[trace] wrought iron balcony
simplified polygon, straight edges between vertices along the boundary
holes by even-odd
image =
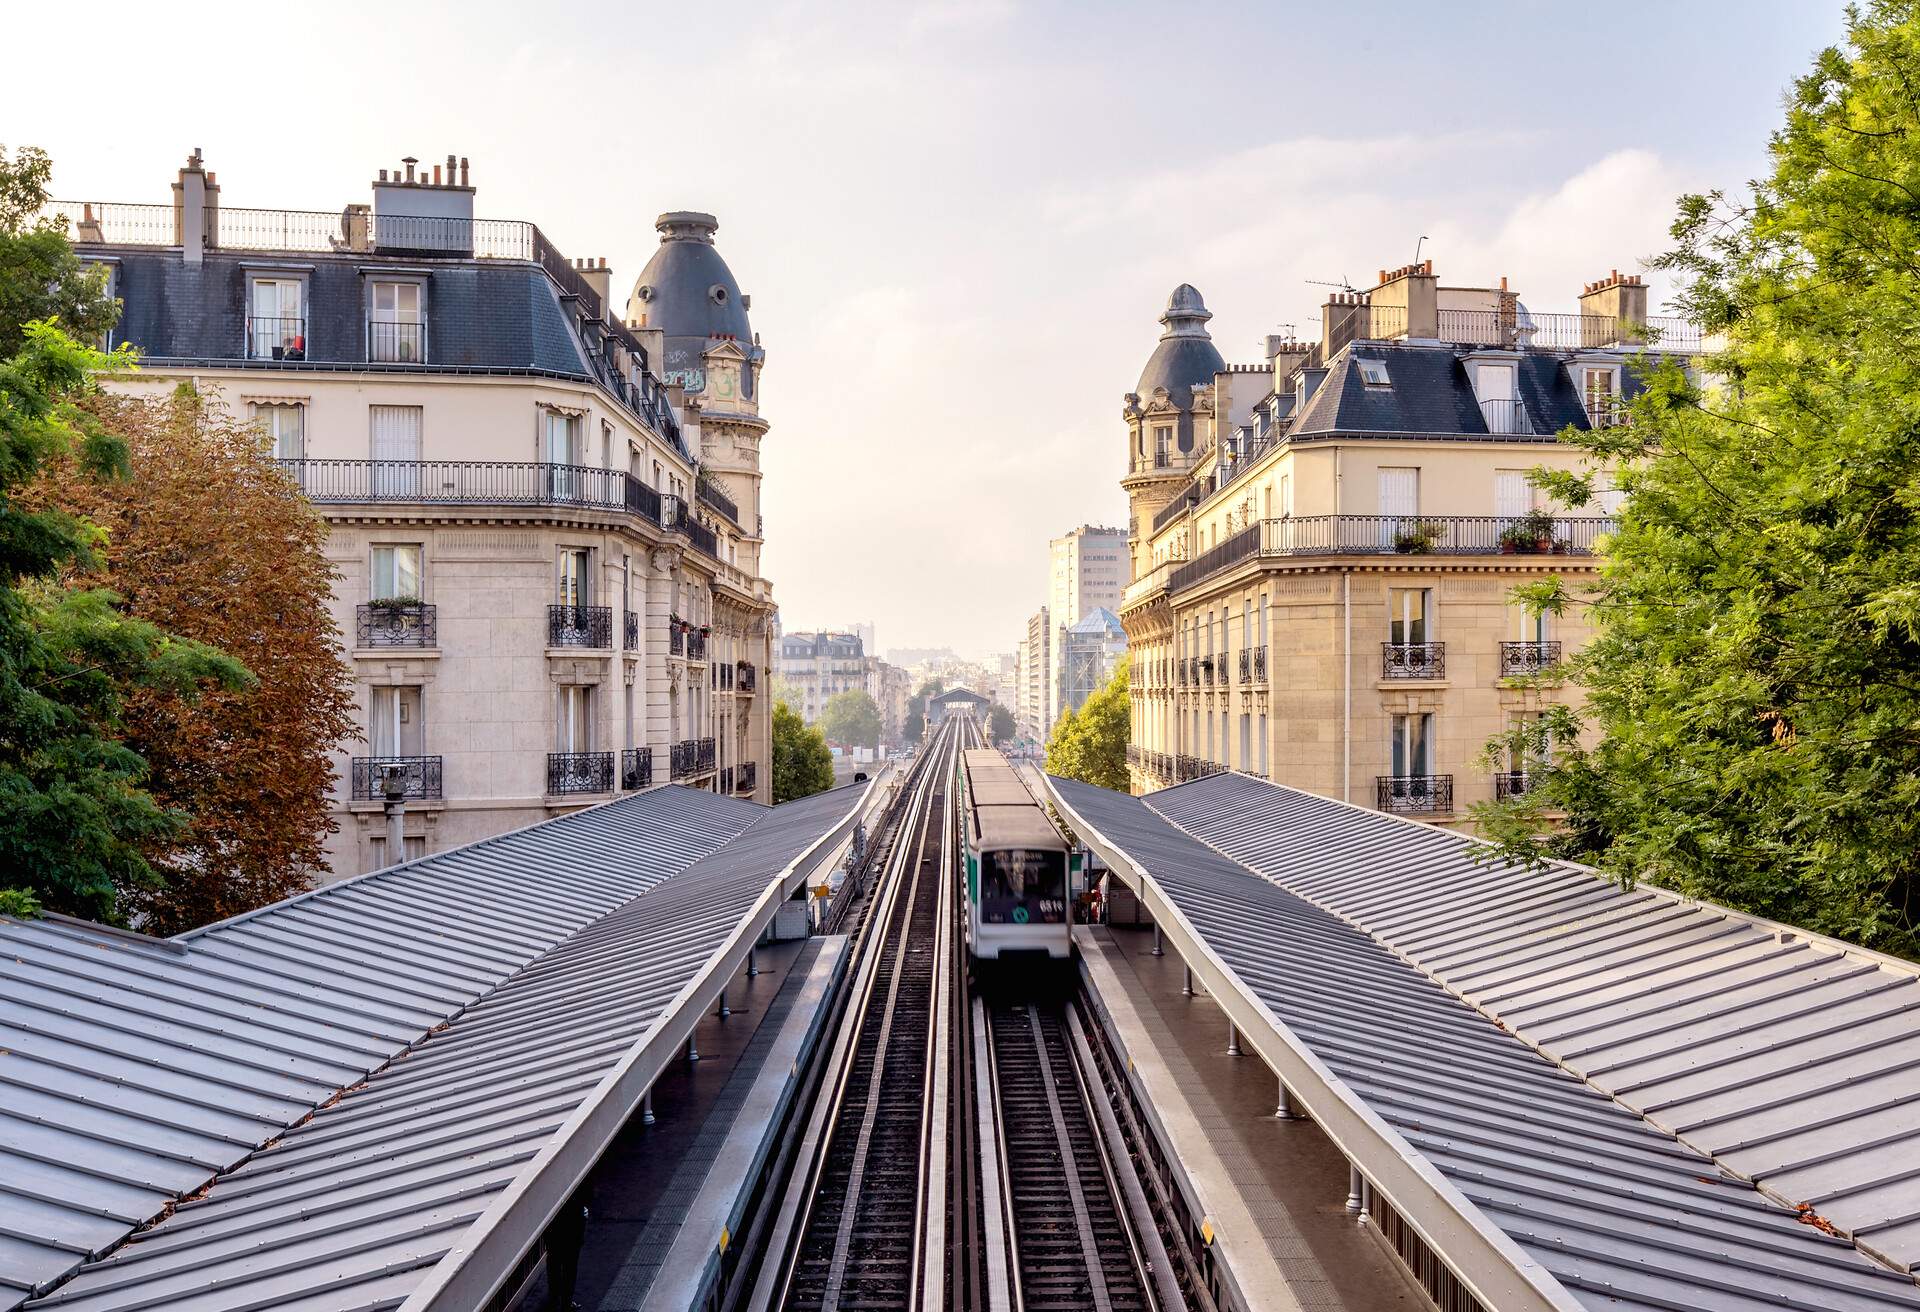
[[[755,762],[748,761],[740,764],[736,769],[734,786],[736,792],[752,793],[757,786],[757,771]]]
[[[1180,783],[1210,776],[1222,772],[1223,767],[1211,760],[1185,755],[1179,755],[1174,758],[1174,776]]]
[[[1267,680],[1267,648],[1263,645],[1254,649],[1254,682],[1264,684]]]
[[[687,778],[713,768],[714,760],[714,739],[707,738],[695,740],[684,740],[672,744],[671,777],[675,780]]]
[[[358,801],[382,801],[386,799],[385,780],[390,772],[397,770],[402,780],[402,797],[409,800],[439,800],[442,796],[442,757],[437,756],[418,756],[352,758],[350,764],[351,799]]]
[[[736,665],[736,690],[745,693],[752,693],[756,691],[757,681],[757,668],[753,663],[742,661]]]
[[[611,645],[612,617],[611,607],[603,606],[549,605],[548,610],[548,646],[609,650]]]
[[[650,786],[653,780],[651,748],[646,747],[625,748],[621,754],[621,789],[634,790]]]
[[[631,652],[640,650],[640,625],[638,612],[626,611],[623,617],[622,649]]]
[[[734,768],[730,766],[721,769],[717,779],[715,791],[723,795],[730,795],[734,790]]]
[[[1502,677],[1513,677],[1537,675],[1559,664],[1563,645],[1557,641],[1503,641],[1500,645],[1500,672]]]
[[[1453,810],[1453,780],[1451,775],[1388,775],[1376,777],[1376,807],[1382,811],[1403,814],[1450,814]]]
[[[565,506],[627,512],[658,525],[663,501],[659,493],[624,471],[540,462],[306,459],[284,459],[277,462],[309,500],[317,504],[434,504],[438,505]]]
[[[247,357],[253,359],[298,361],[306,359],[306,343],[307,325],[304,316],[249,316],[247,320]]]
[[[1522,795],[1529,789],[1529,775],[1524,770],[1495,773],[1494,782],[1496,799],[1504,800]]]
[[[689,661],[707,661],[708,643],[708,637],[697,630],[690,629],[686,635],[686,656]]]
[[[698,502],[707,506],[719,513],[736,525],[740,524],[739,511],[736,503],[717,488],[704,481],[696,482],[696,498]]]
[[[683,656],[686,648],[686,625],[676,616],[671,616],[669,628],[670,637],[669,644],[670,655]]]
[[[547,793],[553,796],[613,792],[615,771],[614,752],[601,752],[549,753],[547,757]]]
[[[1445,643],[1405,643],[1383,642],[1382,647],[1382,677],[1386,679],[1440,679],[1446,677]]]
[[[421,364],[426,362],[427,325],[423,317],[419,322],[403,322],[371,320],[367,323],[367,359],[371,362]]]
[[[430,648],[436,644],[436,606],[426,603],[382,601],[361,604],[356,607],[356,645],[361,648]]]

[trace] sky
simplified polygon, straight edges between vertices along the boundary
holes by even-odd
[[[468,156],[482,217],[534,220],[567,256],[607,257],[620,304],[655,246],[654,216],[678,208],[711,211],[763,345],[765,565],[788,630],[873,622],[877,647],[950,646],[968,656],[1012,650],[1046,593],[1048,539],[1080,523],[1125,525],[1123,404],[1160,332],[1157,319],[1173,286],[1190,281],[1206,296],[1214,339],[1230,362],[1259,363],[1267,332],[1317,337],[1324,281],[1361,285],[1422,252],[1446,284],[1485,285],[1504,275],[1534,310],[1572,310],[1581,284],[1659,252],[1680,193],[1741,186],[1763,170],[1783,91],[1842,30],[1841,5],[1820,0],[1663,3],[1064,4],[985,0],[860,3],[197,4],[183,0],[156,23],[151,5],[28,6],[6,20],[11,45],[46,56],[12,60],[0,85],[0,142],[49,150],[59,198],[160,202],[189,149],[201,147],[229,205],[326,210],[369,198],[367,182],[403,157]]]

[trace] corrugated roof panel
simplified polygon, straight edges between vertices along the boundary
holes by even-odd
[[[206,1192],[33,1304],[94,1312],[160,1306],[194,1312],[266,1307],[346,1310],[399,1304],[455,1247],[469,1259],[490,1234],[480,1223],[501,1195],[533,1171],[560,1131],[615,1070],[658,1033],[669,1006],[794,858],[847,819],[868,790],[860,785],[775,808],[751,808],[757,822],[673,878],[661,880],[528,963],[446,1026],[218,1180]]]
[[[0,921],[0,1287],[0,1310],[64,1276],[150,1218],[417,1042],[555,944],[723,844],[768,810],[752,803],[671,786],[321,889],[166,942],[59,918]]]
[[[1491,1220],[1590,1308],[1685,1308],[1729,1312],[1783,1307],[1852,1309],[1920,1307],[1920,1288],[1716,1170],[1710,1159],[1559,1067],[1362,929],[1222,855],[1235,845],[1259,853],[1268,822],[1238,788],[1220,789],[1221,807],[1184,795],[1197,784],[1138,800],[1067,781],[1048,780],[1066,806],[1147,872],[1245,987],[1348,1086]],[[1206,827],[1207,846],[1156,812],[1161,807],[1185,819],[1234,807],[1237,820]],[[1320,825],[1310,854],[1321,871],[1342,859],[1339,826]],[[1404,871],[1396,852],[1376,861]],[[1368,814],[1349,809],[1364,833]]]
[[[1212,847],[1363,930],[1569,1070],[1783,1199],[1814,1204],[1820,1216],[1905,1270],[1920,1262],[1920,1228],[1893,1207],[1875,1162],[1920,1160],[1920,967],[1650,888],[1626,890],[1588,870],[1558,862],[1528,868],[1499,859],[1488,845],[1468,836],[1237,775],[1218,775],[1151,795],[1151,806]]]

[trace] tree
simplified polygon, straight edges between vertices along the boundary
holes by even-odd
[[[1005,743],[1014,737],[1016,730],[1014,719],[1010,710],[995,702],[991,707],[988,722],[988,731],[990,739],[997,744]]]
[[[872,697],[863,690],[851,689],[834,695],[827,703],[821,715],[818,726],[826,741],[871,749],[877,747],[881,728],[880,710]]]
[[[207,642],[243,662],[256,678],[246,686],[186,698],[169,689],[139,688],[129,692],[122,710],[125,743],[148,762],[151,796],[184,823],[143,842],[143,856],[165,882],[133,888],[123,902],[149,932],[171,934],[264,905],[308,888],[324,862],[324,839],[336,826],[328,815],[332,750],[355,731],[352,674],[341,655],[329,606],[335,572],[324,557],[327,526],[274,463],[261,432],[183,384],[170,399],[94,398],[89,412],[129,444],[132,479],[107,483],[76,477],[69,461],[53,467],[40,486],[48,501],[100,527],[107,543],[87,581],[124,597],[123,612],[179,635]]]
[[[1655,262],[1682,277],[1681,308],[1727,344],[1708,368],[1728,385],[1704,392],[1672,366],[1653,368],[1625,426],[1571,434],[1628,495],[1593,596],[1575,599],[1558,583],[1526,590],[1525,600],[1553,611],[1590,601],[1598,636],[1570,665],[1599,738],[1589,751],[1573,745],[1583,720],[1564,710],[1490,750],[1558,751],[1517,801],[1478,808],[1484,829],[1515,853],[1547,852],[1592,862],[1626,882],[1641,879],[1891,951],[1920,956],[1920,881],[1912,856],[1920,847],[1920,417],[1912,399],[1920,393],[1920,281],[1913,258],[1920,245],[1920,23],[1901,3],[1849,10],[1847,47],[1825,50],[1789,96],[1785,123],[1771,141],[1772,171],[1739,203],[1718,194],[1682,198],[1672,251]],[[1578,505],[1597,483],[1594,471],[1539,482]]]
[[[1120,662],[1108,684],[1091,695],[1077,712],[1068,711],[1056,724],[1047,747],[1046,766],[1048,773],[1122,792],[1129,790],[1126,754],[1131,722],[1127,664]]]
[[[84,266],[70,247],[64,219],[45,216],[52,163],[44,151],[24,146],[9,161],[4,147],[0,147],[0,360],[16,355],[24,347],[26,324],[51,318],[69,335],[83,342],[99,341],[118,318],[118,305],[106,293],[106,269]]]
[[[908,710],[903,726],[903,738],[907,743],[919,742],[924,735],[926,724],[926,706],[929,699],[945,691],[944,679],[934,678],[926,681],[909,701]]]
[[[832,754],[820,732],[806,725],[800,715],[784,701],[776,701],[773,712],[772,733],[773,763],[773,799],[776,804],[814,794],[831,788],[834,783]]]

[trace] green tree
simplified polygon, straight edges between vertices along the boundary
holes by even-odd
[[[52,163],[44,151],[24,146],[9,161],[5,148],[0,145],[0,360],[12,357],[24,348],[26,324],[51,318],[70,335],[83,342],[99,341],[118,318],[118,303],[107,296],[105,268],[84,266],[70,247],[64,219],[45,216]]]
[[[1122,661],[1106,686],[1092,694],[1078,711],[1064,714],[1055,726],[1047,747],[1046,769],[1051,774],[1122,792],[1129,788],[1126,754],[1131,722],[1127,664]]]
[[[1682,198],[1672,251],[1655,262],[1680,276],[1682,309],[1727,344],[1708,369],[1727,385],[1702,391],[1673,366],[1654,368],[1626,426],[1572,434],[1628,495],[1619,531],[1608,545],[1595,594],[1577,598],[1556,582],[1522,591],[1527,602],[1555,611],[1590,602],[1598,636],[1570,664],[1599,737],[1590,751],[1573,746],[1582,720],[1562,710],[1489,751],[1558,752],[1516,802],[1478,807],[1477,818],[1507,849],[1586,859],[1627,882],[1641,879],[1891,951],[1920,956],[1920,881],[1912,855],[1920,848],[1920,409],[1920,265],[1920,22],[1906,3],[1849,10],[1847,46],[1826,50],[1794,88],[1771,146],[1772,171],[1737,203],[1719,194]],[[1593,472],[1538,481],[1578,505],[1597,483]]]
[[[775,701],[772,728],[773,772],[773,799],[776,804],[814,794],[832,788],[834,781],[832,754],[820,732],[806,725],[800,714],[784,701]]]
[[[1008,709],[997,703],[991,705],[988,721],[988,732],[992,741],[997,744],[1005,743],[1014,737],[1016,730],[1013,715]]]
[[[876,749],[881,731],[881,717],[879,709],[871,696],[862,690],[853,689],[841,692],[830,698],[821,715],[818,728],[828,742]]]
[[[944,679],[934,678],[924,682],[919,690],[909,699],[908,710],[903,725],[903,739],[909,743],[918,743],[924,735],[926,724],[926,707],[929,699],[945,691]]]

